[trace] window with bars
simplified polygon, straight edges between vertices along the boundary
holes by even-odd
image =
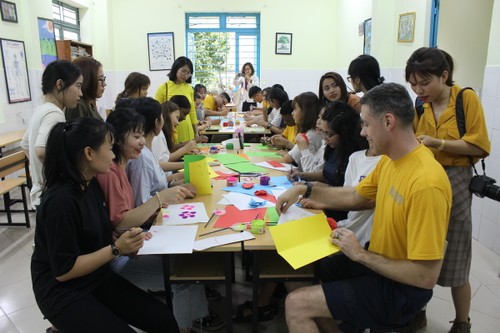
[[[243,64],[250,61],[253,65],[258,76],[260,69],[260,14],[240,13],[186,13],[186,35],[187,55],[193,62],[194,67],[193,82],[204,84],[210,92],[214,93],[224,91],[230,92],[234,90],[233,81],[236,73],[240,72]]]
[[[70,6],[60,1],[53,0],[52,7],[55,34],[56,40],[69,40],[80,41],[80,31],[79,12],[78,8]]]

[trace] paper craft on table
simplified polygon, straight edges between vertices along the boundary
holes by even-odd
[[[339,248],[330,242],[330,238],[331,230],[325,216],[321,214],[311,216],[269,228],[275,245],[278,252],[294,269],[297,269],[339,251]]]
[[[231,226],[236,223],[240,223],[251,222],[257,218],[262,219],[266,215],[267,209],[265,208],[260,208],[248,210],[244,210],[242,211],[233,206],[228,206],[223,209],[226,211],[226,214],[218,217],[218,218],[214,224],[214,228],[226,228]]]
[[[239,182],[236,186],[230,186],[222,188],[221,190],[229,192],[234,192],[246,194],[251,196],[255,196],[255,191],[261,190],[265,190],[268,194],[263,196],[259,195],[258,197],[262,199],[270,201],[275,203],[276,202],[276,198],[275,198],[273,193],[271,192],[274,187],[259,185],[261,184],[255,184],[252,188],[248,189],[242,187],[243,182]]]
[[[251,196],[235,192],[231,192],[222,196],[227,199],[233,205],[240,210],[248,210],[256,208],[272,207],[276,204],[269,201],[261,199],[255,196]],[[259,205],[252,205],[253,202],[259,203]]]
[[[289,172],[291,168],[291,164],[281,163],[284,166],[280,167],[277,167],[272,165],[265,161],[263,162],[259,162],[254,164],[258,166],[259,166],[276,170],[285,172]]]
[[[235,163],[227,165],[225,163],[225,167],[238,172],[241,173],[265,172],[266,172],[266,169],[258,166],[247,161],[248,162]]]
[[[212,237],[198,240],[194,242],[193,249],[197,251],[202,251],[209,248],[228,244],[238,242],[247,241],[245,240],[256,239],[253,235],[247,231],[239,232],[238,233],[219,236]]]
[[[207,157],[200,155],[184,155],[184,177],[186,183],[191,183],[196,189],[198,195],[212,194],[212,189],[210,179],[209,167],[207,163]]]
[[[279,216],[276,210],[276,207],[268,207],[266,211],[266,213],[264,219],[265,220],[267,225],[276,225],[279,219]]]
[[[203,223],[209,220],[204,204],[205,203],[196,202],[194,203],[174,204],[162,209],[163,221],[163,225],[181,225],[197,223]]]
[[[191,226],[152,226],[149,231],[153,236],[151,239],[144,242],[144,246],[138,251],[138,255],[155,254],[169,254],[192,253],[195,238],[198,227],[196,224]]]
[[[304,209],[294,205],[290,206],[286,213],[281,214],[278,221],[278,225],[291,221],[298,220],[307,217],[315,215],[315,214],[308,211]]]

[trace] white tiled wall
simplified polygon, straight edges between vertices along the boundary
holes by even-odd
[[[489,134],[492,145],[490,155],[486,160],[486,171],[487,175],[495,179],[500,183],[500,66],[487,66],[485,69],[481,98],[483,105]],[[474,197],[472,206],[473,226],[473,237],[481,243],[496,253],[500,255],[500,202],[495,201],[488,198],[480,198]],[[480,173],[480,163],[476,167]]]

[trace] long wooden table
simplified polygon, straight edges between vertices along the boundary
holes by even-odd
[[[24,129],[22,130],[13,131],[9,132],[0,134],[0,157],[4,156],[3,155],[2,149],[6,146],[15,143],[20,142],[22,139],[26,130]]]
[[[256,252],[261,251],[275,251],[274,243],[270,233],[266,226],[265,234],[259,235],[255,235],[255,240],[250,240],[240,243],[234,243],[211,248],[200,252],[195,252],[192,254],[223,253],[224,260],[219,260],[218,265],[220,270],[220,264],[223,263],[224,279],[209,266],[204,265],[195,269],[187,269],[188,272],[182,276],[177,276],[171,275],[171,255],[163,255],[164,280],[167,296],[170,295],[170,283],[180,282],[195,283],[224,282],[226,291],[226,332],[233,332],[232,321],[232,284],[234,281],[234,254],[243,250],[247,250]],[[187,200],[184,202],[203,202],[209,215],[217,208],[224,208],[225,206],[217,204],[226,192],[220,190],[226,186],[226,180],[218,180],[212,179],[213,189],[213,194],[198,196],[196,198]],[[260,262],[256,255],[252,264],[253,278],[253,322],[252,324],[253,332],[257,332],[258,326],[258,316],[257,305],[260,269]],[[214,227],[217,217],[214,217],[205,229],[205,224],[198,224],[198,228],[196,240],[206,238],[198,235],[219,229]],[[253,163],[269,160],[283,161],[281,156],[271,157],[250,156],[249,159]],[[271,169],[266,169],[265,173],[269,176],[282,176],[287,173]],[[235,172],[223,166],[214,166],[213,170],[228,173],[235,173]],[[200,274],[199,277],[186,276],[189,274],[194,274],[202,269],[208,269],[209,268],[210,272]],[[230,229],[216,233],[219,236],[235,233]],[[250,147],[245,147],[243,153],[254,150],[255,144],[250,144]],[[259,183],[259,178],[254,176],[253,181]],[[236,153],[235,149],[227,153]],[[209,155],[215,158],[218,155]],[[305,276],[298,274],[301,277]]]

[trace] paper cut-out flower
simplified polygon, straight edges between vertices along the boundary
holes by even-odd
[[[184,211],[182,212],[178,215],[184,219],[191,218],[195,217],[196,213],[195,211]]]

